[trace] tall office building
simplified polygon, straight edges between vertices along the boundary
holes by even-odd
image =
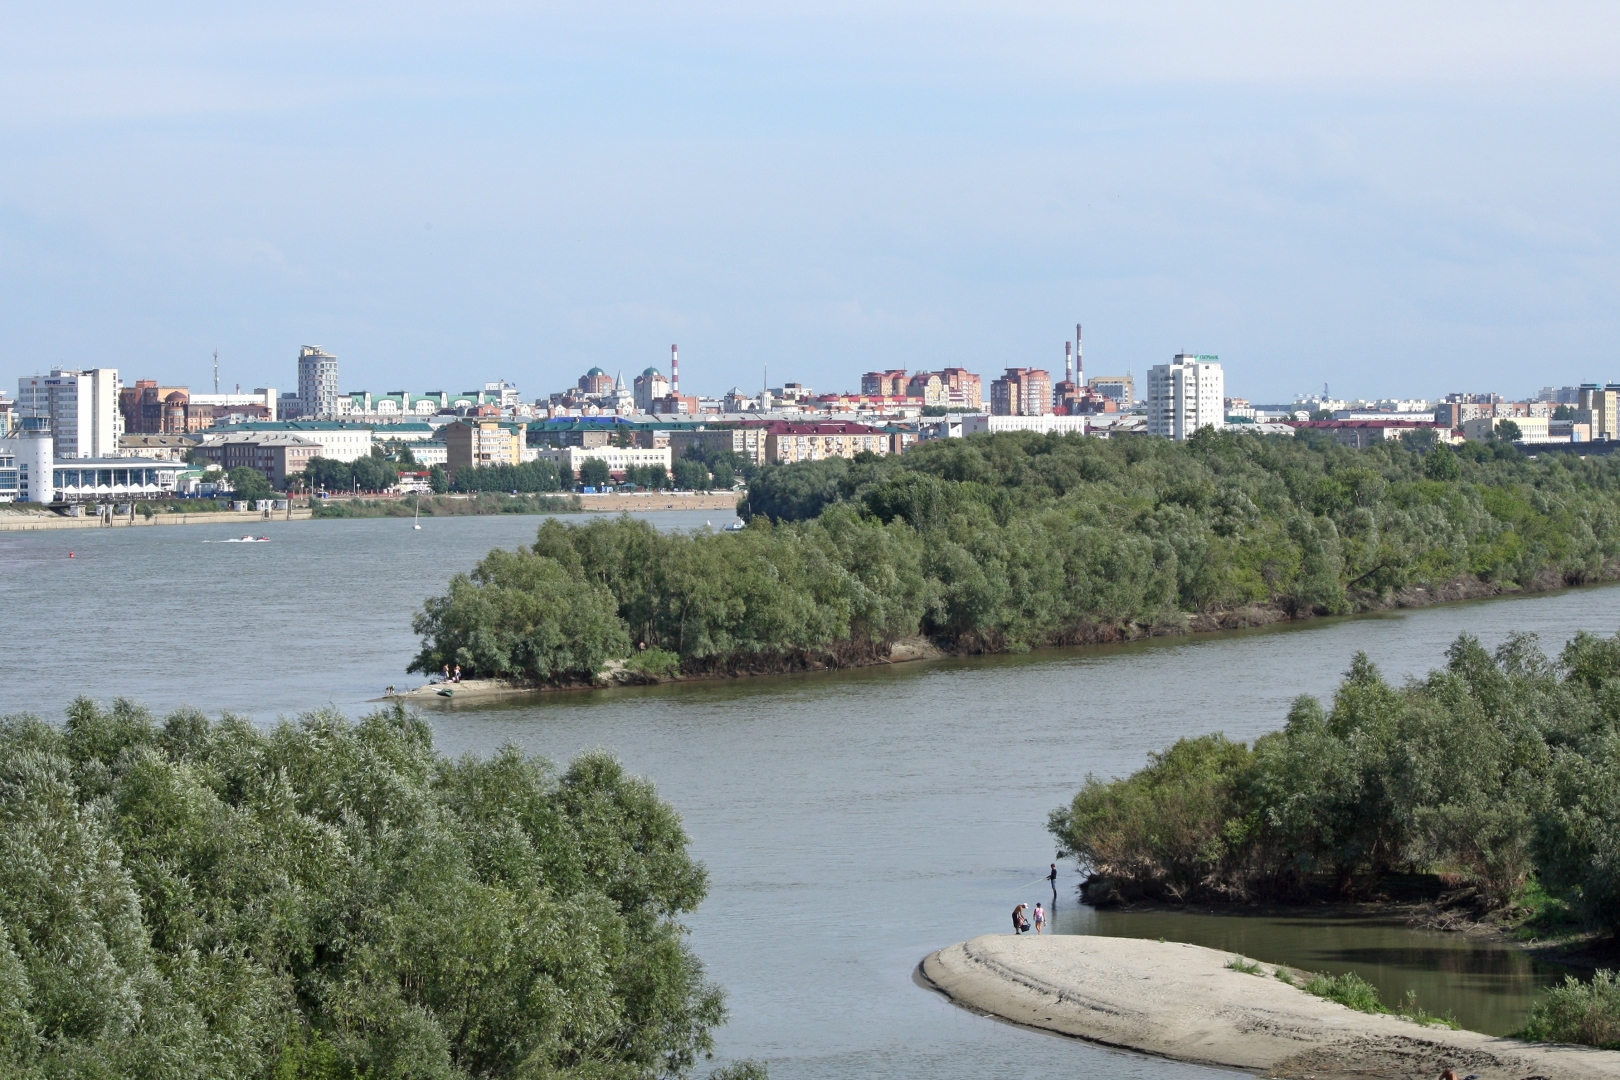
[[[1171,363],[1151,367],[1148,374],[1147,412],[1149,433],[1180,441],[1188,439],[1200,428],[1212,427],[1218,430],[1224,427],[1224,373],[1217,356],[1178,354]]]
[[[124,420],[119,405],[121,386],[117,369],[103,368],[86,370],[53,369],[49,375],[18,378],[19,389],[16,411],[20,417],[47,418],[57,457],[89,458],[110,457],[119,455],[119,438],[124,432]]]
[[[330,419],[338,416],[339,379],[337,357],[327,353],[319,346],[305,346],[301,350],[298,360],[298,396],[301,416],[306,419]]]
[[[1047,415],[1053,413],[1052,382],[1050,373],[1043,369],[1007,368],[1003,376],[991,384],[991,414],[996,415]]]

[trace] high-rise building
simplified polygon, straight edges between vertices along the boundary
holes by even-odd
[[[653,409],[653,402],[666,397],[670,394],[670,381],[654,367],[649,367],[634,379],[634,404],[637,411],[643,413],[651,413]]]
[[[610,376],[600,367],[592,367],[578,382],[578,390],[587,397],[603,397],[613,394],[615,388],[614,379]]]
[[[1611,383],[1606,385],[1593,383],[1580,385],[1575,422],[1590,424],[1591,438],[1597,440],[1616,439],[1620,434],[1620,384]]]
[[[861,381],[861,395],[866,396],[905,396],[908,379],[906,369],[890,369],[883,371],[874,371],[863,374]]]
[[[1151,367],[1148,374],[1148,433],[1180,441],[1190,438],[1199,428],[1212,427],[1218,430],[1224,427],[1224,373],[1217,356],[1178,354],[1171,363]]]
[[[339,382],[337,357],[327,353],[319,346],[306,346],[301,349],[298,361],[298,395],[300,416],[306,419],[331,419],[338,415]]]
[[[982,406],[982,384],[980,376],[965,369],[956,367],[947,367],[938,372],[945,389],[945,404],[977,412]]]
[[[119,404],[121,386],[116,368],[85,370],[54,369],[48,376],[20,377],[16,410],[19,416],[48,419],[56,456],[85,458],[113,457],[119,454],[119,438],[124,432],[124,419]]]
[[[993,415],[1047,415],[1053,413],[1052,382],[1050,373],[1043,369],[1008,368],[1002,377],[994,381],[991,388],[991,411]]]

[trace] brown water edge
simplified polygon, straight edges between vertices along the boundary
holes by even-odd
[[[1212,640],[1342,623],[1351,620],[1386,617],[1407,609],[1548,595],[1615,584],[1620,578],[1620,563],[1613,563],[1589,579],[1571,582],[1549,571],[1541,573],[1527,586],[1506,586],[1469,576],[1431,587],[1410,587],[1344,615],[1320,615],[1308,612],[1291,613],[1277,605],[1249,605],[1227,611],[1199,613],[1179,621],[1156,624],[1092,624],[1044,647],[1014,650],[946,649],[920,634],[893,642],[888,655],[860,654],[776,657],[756,664],[659,678],[625,671],[622,664],[612,667],[595,683],[536,684],[506,679],[470,679],[453,687],[451,695],[440,695],[435,684],[426,684],[372,701],[403,700],[414,705],[476,704],[481,707],[539,694],[617,690],[847,672],[927,661],[940,662],[1030,657],[1045,658],[1065,654],[1102,654],[1119,648],[1193,637]]]

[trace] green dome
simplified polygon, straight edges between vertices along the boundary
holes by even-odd
[[[647,377],[660,376],[661,373],[654,367],[649,367],[641,373],[643,377]]]
[[[606,373],[599,367],[593,367],[586,373],[586,377],[605,376]]]

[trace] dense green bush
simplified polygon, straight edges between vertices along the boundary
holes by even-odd
[[[217,724],[185,710],[160,723],[124,701],[107,710],[80,699],[62,729],[23,717],[0,721],[0,1071],[23,1080],[59,1077],[224,1080],[231,1078],[580,1078],[622,1080],[684,1075],[707,1049],[723,1009],[675,919],[702,899],[706,881],[674,811],[609,757],[586,754],[562,774],[508,747],[488,760],[449,760],[434,752],[426,725],[394,708],[353,723],[323,712],[265,731],[228,717]]]
[[[766,468],[753,479],[738,512],[785,522],[811,520],[833,504],[849,502],[885,522],[903,519],[927,537],[931,571],[946,579],[967,560],[981,565],[990,581],[973,590],[996,610],[974,632],[988,647],[1066,639],[1082,624],[1171,622],[1186,615],[1266,603],[1296,614],[1343,612],[1377,604],[1399,591],[1475,577],[1507,588],[1609,577],[1620,554],[1620,461],[1547,453],[1533,460],[1506,443],[1449,447],[1394,442],[1358,451],[1308,433],[1297,439],[1204,431],[1185,444],[1147,438],[1116,439],[1015,433],[926,441],[900,457],[837,459]],[[962,612],[941,621],[944,631],[960,625]]]
[[[625,655],[631,645],[609,589],[571,574],[556,560],[526,551],[495,550],[469,575],[455,575],[445,596],[428,599],[413,628],[427,642],[408,670],[433,673],[458,664],[468,675],[518,673],[540,682],[590,682],[608,661]]]
[[[1533,1006],[1520,1037],[1531,1040],[1584,1044],[1610,1049],[1620,1049],[1620,981],[1612,971],[1599,970],[1591,982],[1584,983],[1569,975],[1563,984],[1552,988]]]
[[[371,455],[347,462],[321,457],[311,458],[306,465],[304,475],[306,483],[313,488],[331,491],[348,491],[354,489],[365,491],[382,491],[397,485],[399,469],[397,464],[382,457],[380,448],[376,448]]]
[[[456,492],[535,493],[554,492],[571,485],[571,479],[563,477],[556,463],[548,460],[536,460],[515,465],[507,464],[462,468],[457,471],[449,489]]]
[[[1581,634],[1568,643],[1555,663],[1527,636],[1512,637],[1492,655],[1466,634],[1451,646],[1446,667],[1398,688],[1387,683],[1364,655],[1358,654],[1328,709],[1311,697],[1296,700],[1283,730],[1263,736],[1250,749],[1217,736],[1182,740],[1131,777],[1108,782],[1090,778],[1069,804],[1052,813],[1049,825],[1064,853],[1076,855],[1095,877],[1087,889],[1095,899],[1288,899],[1323,893],[1349,896],[1398,872],[1442,872],[1473,883],[1489,908],[1514,903],[1534,872],[1540,890],[1559,896],[1597,927],[1620,930],[1620,640]]]

